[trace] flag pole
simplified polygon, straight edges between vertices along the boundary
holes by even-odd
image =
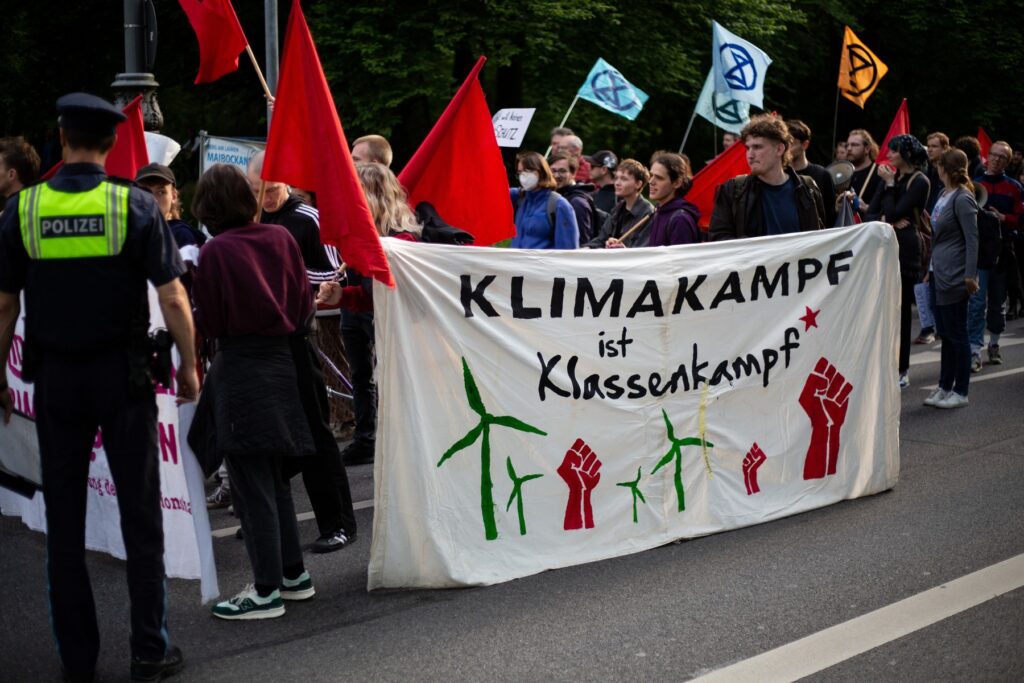
[[[266,181],[261,178],[258,192],[256,212],[252,222],[258,223],[263,209],[263,204],[266,192]]]
[[[564,126],[570,114],[573,109],[579,98],[578,92],[577,94],[572,102],[565,115],[561,121],[558,127],[560,128]],[[543,156],[546,158],[552,149],[550,143]]]
[[[247,42],[245,49],[252,63],[265,94],[266,99],[270,102],[274,102],[274,98],[272,94],[251,48]]]
[[[837,86],[837,91],[834,114],[834,121],[832,141],[832,149],[834,155],[835,151],[837,142],[837,131],[838,111],[838,107],[841,89]]]
[[[684,137],[679,148],[678,153],[682,154],[692,128],[695,119],[697,114],[696,106],[692,114],[685,132]]]

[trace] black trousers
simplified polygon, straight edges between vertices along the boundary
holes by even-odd
[[[282,460],[282,475],[287,482],[300,472],[311,503],[320,535],[328,535],[342,528],[349,536],[356,535],[357,528],[349,482],[339,449],[330,428],[330,408],[320,359],[307,337],[295,334],[289,341],[294,361],[302,406],[317,449],[317,455],[310,457],[287,457]]]
[[[353,313],[343,310],[341,328],[345,350],[352,376],[355,423],[354,443],[359,446],[373,449],[375,442],[377,407],[377,394],[373,379],[373,346],[374,340],[373,317],[371,313]]]
[[[298,459],[294,457],[271,456],[264,454],[228,455],[225,461],[232,483],[234,507],[239,517],[247,551],[253,571],[254,584],[273,587],[281,585],[284,568],[302,563],[302,550],[299,542],[297,521],[289,485],[282,477],[281,461]]]
[[[144,399],[129,395],[127,358],[123,350],[94,354],[40,353],[35,394],[37,428],[41,457],[47,526],[47,567],[52,625],[64,670],[70,674],[93,672],[99,652],[99,636],[93,596],[85,562],[85,535],[87,488],[91,449],[99,428],[115,486],[126,555],[131,621],[131,654],[146,659],[162,659],[168,646],[163,538],[155,399],[151,392]]]
[[[916,277],[901,277],[901,299],[900,332],[898,366],[898,370],[901,375],[909,370],[910,356],[912,321],[912,308],[915,302],[914,287],[920,279]]]

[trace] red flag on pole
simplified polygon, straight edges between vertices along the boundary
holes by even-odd
[[[142,96],[140,94],[121,110],[127,116],[127,120],[117,125],[116,130],[117,139],[114,146],[108,154],[105,164],[105,170],[108,175],[133,180],[138,170],[149,163],[148,151],[146,145],[141,107]],[[63,160],[53,166],[41,176],[40,181],[46,181],[53,177],[63,164]]]
[[[276,100],[262,172],[262,179],[285,183],[316,192],[319,212],[322,241],[338,248],[345,263],[389,286],[394,284],[336,109],[310,33],[298,0],[294,0],[286,33]]]
[[[987,158],[992,141],[985,130],[979,126],[977,136],[980,147],[980,153],[983,163],[987,163]]]
[[[909,114],[906,97],[904,97],[889,130],[881,145],[876,163],[883,165],[890,166],[887,160],[886,155],[889,141],[899,135],[910,133]]]
[[[140,95],[131,101],[122,111],[127,117],[126,121],[118,124],[116,130],[117,140],[107,157],[105,164],[105,169],[108,175],[134,180],[138,170],[149,163],[148,153],[146,145],[142,112],[141,108],[142,96]]]
[[[715,194],[719,186],[726,181],[739,175],[750,173],[750,167],[746,159],[746,147],[742,140],[738,140],[711,161],[693,177],[691,186],[685,197],[687,201],[696,205],[700,210],[699,226],[704,232],[708,229],[714,205]]]
[[[248,43],[234,10],[229,0],[179,0],[179,4],[185,12],[195,32],[199,43],[200,57],[199,71],[195,80],[195,84],[212,82],[227,74],[237,70],[239,66],[239,55],[247,47]]]
[[[500,149],[495,138],[493,121],[478,76],[487,58],[481,57],[419,148],[397,177],[408,192],[410,207],[424,201],[430,202],[445,221],[474,235],[476,245],[489,245],[515,235],[515,229],[508,182]],[[471,168],[471,178],[466,175]]]

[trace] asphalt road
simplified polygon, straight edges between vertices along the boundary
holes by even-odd
[[[198,582],[170,581],[170,633],[188,660],[180,681],[493,680],[687,680],[744,661],[1024,553],[1024,320],[1010,323],[1002,345],[1005,364],[972,376],[970,408],[942,412],[920,405],[939,372],[937,348],[914,347],[911,388],[903,392],[900,481],[894,490],[754,527],[675,544],[631,556],[549,572],[487,588],[429,591],[365,592],[372,508],[359,510],[360,535],[355,546],[330,555],[306,555],[318,592],[308,603],[290,604],[284,618],[260,622],[222,622],[199,604]],[[809,678],[822,681],[1019,681],[1024,678],[1024,588],[1017,588],[817,671]],[[0,681],[58,680],[59,668],[48,625],[44,565],[44,538],[10,517],[0,519]],[[128,608],[123,563],[91,552],[89,565],[97,600],[102,638],[101,681],[128,679]],[[229,535],[214,540],[221,591],[231,595],[251,579],[243,544]],[[356,501],[372,498],[371,466],[349,468]],[[211,517],[215,530],[236,524],[223,510]],[[299,524],[304,538],[311,542],[317,533],[312,520]],[[794,663],[813,653],[807,648],[785,655]],[[297,510],[309,510],[297,484]],[[839,640],[853,644],[855,637],[842,629]]]

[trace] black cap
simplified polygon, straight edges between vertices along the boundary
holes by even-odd
[[[128,118],[117,108],[112,104],[101,98],[87,93],[73,93],[60,97],[57,101],[57,111],[60,117],[60,125],[62,129],[88,132],[100,135],[113,135],[117,125]]]
[[[135,177],[135,182],[142,183],[147,180],[153,181],[154,180],[163,181],[172,185],[176,185],[176,180],[173,171],[167,166],[157,163],[151,163],[141,168],[140,168]]]
[[[607,168],[609,171],[614,170],[618,163],[617,157],[612,151],[606,150],[600,150],[591,155],[584,156],[584,159],[593,166],[601,166]]]

